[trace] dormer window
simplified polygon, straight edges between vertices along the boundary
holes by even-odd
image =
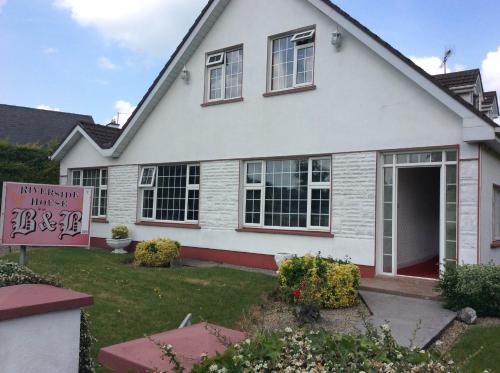
[[[238,47],[225,51],[208,54],[206,58],[206,77],[207,82],[206,97],[206,102],[233,99],[242,97],[242,80],[243,58],[243,47]]]
[[[271,74],[270,79],[270,90],[274,91],[287,89],[309,85],[313,85],[314,68],[315,29],[308,29],[271,39],[271,54],[270,62],[271,66],[270,70]]]

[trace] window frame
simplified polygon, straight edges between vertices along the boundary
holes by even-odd
[[[224,101],[237,100],[243,98],[243,81],[244,51],[243,44],[229,47],[222,50],[206,53],[205,76],[205,93],[204,102],[208,103],[220,101]],[[226,74],[227,54],[233,52],[238,51],[241,50],[242,61],[241,62],[241,93],[239,96],[227,98],[226,95]],[[210,98],[211,86],[211,81],[210,77],[213,70],[221,68],[221,93],[220,97],[214,98]],[[211,57],[222,55],[222,59],[223,60],[211,63],[208,62]]]
[[[142,188],[153,187],[154,183],[155,183],[155,179],[157,171],[157,167],[155,166],[145,166],[141,168],[141,172],[139,176],[139,180],[138,187]],[[153,169],[153,173],[151,177],[151,182],[149,183],[144,183],[142,182],[144,175],[146,169]]]
[[[141,169],[140,175],[142,175],[142,170],[145,168],[155,167],[155,174],[153,180],[153,185],[144,187],[139,186],[139,193],[140,203],[138,203],[139,209],[138,214],[139,221],[178,224],[199,224],[199,215],[200,211],[198,207],[198,220],[193,220],[187,219],[188,213],[189,190],[200,190],[201,174],[201,163],[181,163],[180,165],[186,165],[186,189],[184,205],[184,220],[162,220],[156,218],[157,207],[158,175],[158,167],[167,166],[173,166],[177,164],[161,164],[153,166],[149,165],[142,166]],[[143,216],[144,206],[144,192],[153,190],[153,197],[152,216],[151,218]],[[190,184],[189,181],[191,167],[199,167],[200,172],[198,176],[199,178],[198,184]],[[200,197],[198,193],[198,206]]]
[[[96,167],[94,168],[87,168],[71,169],[71,177],[69,181],[71,186],[79,186],[83,187],[83,172],[86,170],[99,170],[98,181],[99,179],[98,196],[98,204],[97,208],[98,212],[98,215],[93,215],[93,204],[91,207],[91,218],[106,218],[108,210],[108,195],[109,173],[107,167]],[[101,215],[101,210],[103,207],[101,204],[102,195],[102,191],[106,191],[106,201],[105,205],[106,213]],[[75,173],[79,174],[78,181],[79,179],[79,184],[74,184],[73,182]],[[105,177],[106,183],[104,184],[102,183],[103,179],[103,173],[105,173]],[[95,189],[92,185],[93,195],[92,202],[94,199]]]
[[[315,72],[316,33],[316,26],[312,25],[296,30],[273,35],[268,37],[268,50],[267,73],[267,93],[281,92],[301,88],[314,86]],[[273,41],[291,36],[294,45],[293,72],[292,86],[284,88],[273,89],[272,81],[273,73]],[[312,78],[311,82],[297,84],[297,53],[298,49],[303,49],[309,47],[313,47],[313,61]],[[306,38],[293,39],[298,35],[306,33],[307,32],[311,32],[310,36]],[[312,39],[311,42],[304,44],[298,44],[296,43],[308,39]]]
[[[307,203],[306,220],[306,227],[269,226],[264,224],[265,207],[266,169],[266,162],[274,159],[264,159],[243,161],[243,170],[242,207],[243,206],[241,219],[242,227],[267,229],[272,230],[308,231],[331,232],[332,222],[332,156],[314,156],[312,157],[305,157],[308,161]],[[328,226],[319,226],[311,225],[311,220],[312,190],[328,189],[329,193],[329,201]],[[246,209],[247,203],[246,192],[249,190],[260,190],[261,195],[259,223],[246,223]],[[324,160],[328,160],[330,177],[328,182],[312,182],[312,164],[314,160]],[[247,183],[247,165],[251,163],[261,163],[261,183]],[[284,157],[286,158],[276,158],[275,160],[299,159],[297,158]]]
[[[495,241],[500,241],[500,185],[496,184],[493,184],[493,199],[492,203],[493,207],[492,220],[492,239],[495,243]],[[498,217],[497,215],[498,212]],[[498,232],[498,237],[497,235]]]

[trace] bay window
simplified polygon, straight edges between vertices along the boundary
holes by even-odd
[[[330,224],[331,158],[317,158],[277,159],[262,161],[249,161],[244,164],[245,169],[244,178],[244,211],[243,222],[245,226],[293,229],[308,229],[329,230]]]
[[[96,168],[92,169],[76,169],[71,171],[71,185],[93,187],[92,217],[105,217],[107,213],[107,168]]]
[[[243,53],[243,47],[238,48],[212,54],[209,54],[206,59],[207,93],[206,101],[213,101],[238,98],[242,96]]]
[[[199,209],[199,192],[200,166],[197,164],[178,164],[172,165],[144,166],[141,170],[139,181],[140,195],[141,200],[140,209],[140,218],[143,220],[152,220],[177,223],[181,222],[195,223],[198,221]]]
[[[271,71],[270,82],[270,87],[271,91],[281,90],[308,85],[312,85],[314,72],[314,60],[315,30],[312,29],[278,37],[271,40],[270,73]]]

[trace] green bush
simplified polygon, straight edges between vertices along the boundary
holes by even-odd
[[[113,227],[111,231],[112,235],[112,239],[125,239],[129,237],[129,232],[128,228],[124,225],[117,225]]]
[[[10,286],[24,284],[42,284],[62,287],[62,285],[52,278],[40,276],[28,268],[14,263],[0,261],[0,287]],[[80,334],[79,372],[80,373],[95,373],[95,365],[90,353],[90,349],[94,339],[90,333],[90,324],[88,315],[83,309],[81,313]]]
[[[151,267],[161,267],[168,266],[172,260],[180,256],[180,242],[165,238],[159,238],[161,239],[148,240],[138,243],[135,250],[135,260],[140,265]]]
[[[439,281],[437,288],[441,293],[446,307],[454,310],[458,310],[465,307],[472,307],[480,316],[500,316],[500,265],[496,265],[490,264],[448,266]]]
[[[263,334],[256,337],[254,341],[247,340],[240,344],[236,344],[230,347],[222,354],[203,360],[200,364],[193,366],[192,373],[221,372],[241,373],[248,372],[315,372],[319,373],[332,372],[423,372],[431,373],[454,372],[454,368],[438,358],[437,354],[403,347],[397,345],[387,325],[383,325],[380,332],[372,328],[364,335],[333,334],[324,330],[311,331],[286,329],[282,333]]]
[[[325,308],[340,308],[354,306],[359,302],[358,291],[360,276],[358,267],[346,261],[341,261],[328,258],[323,258],[319,256],[305,255],[306,256],[287,259],[282,262],[278,271],[280,288],[282,294],[286,300],[296,303],[303,304],[316,304]]]

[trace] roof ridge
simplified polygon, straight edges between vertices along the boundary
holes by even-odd
[[[26,106],[8,104],[4,104],[0,103],[0,106],[5,106],[24,109],[29,109],[35,111],[41,111],[59,114],[74,115],[92,117],[92,115],[90,114],[85,114],[72,112],[56,110],[45,109],[37,108]]]

